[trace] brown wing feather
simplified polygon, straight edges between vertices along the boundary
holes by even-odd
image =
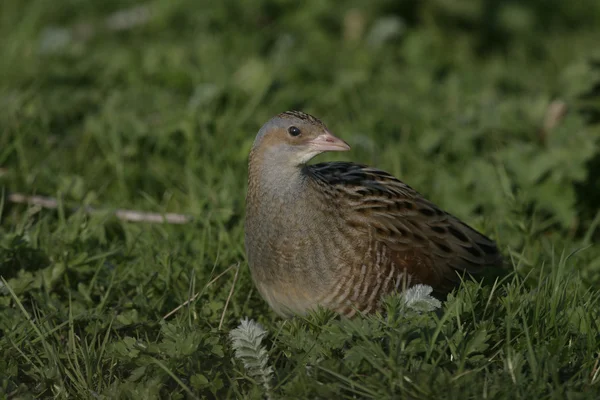
[[[348,210],[345,214],[349,227],[366,232],[374,231],[374,240],[384,243],[392,253],[391,262],[402,267],[419,282],[430,285],[438,292],[444,293],[449,291],[460,282],[459,274],[465,272],[476,275],[486,267],[501,266],[502,257],[493,241],[450,214],[441,210],[410,187],[384,171],[357,164],[344,162],[317,164],[309,167],[309,173],[329,189],[331,199],[337,200],[339,209]]]

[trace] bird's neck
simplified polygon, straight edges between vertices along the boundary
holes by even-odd
[[[249,160],[248,195],[261,193],[262,202],[266,201],[270,202],[272,201],[276,202],[280,201],[295,202],[302,196],[303,188],[306,184],[307,177],[303,172],[302,166],[292,164],[283,159],[275,153],[268,154],[259,154],[252,152]]]

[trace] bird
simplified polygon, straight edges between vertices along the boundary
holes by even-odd
[[[307,164],[312,159],[322,152],[343,152],[351,149],[346,142],[332,134],[321,120],[309,114],[298,111],[287,111],[273,117],[261,127],[256,136],[248,157],[248,185],[246,197],[245,244],[247,259],[252,279],[259,293],[275,313],[284,318],[303,316],[319,308],[325,308],[350,318],[358,314],[366,314],[381,310],[383,297],[417,284],[430,285],[437,296],[447,294],[460,284],[462,274],[476,275],[488,269],[502,266],[503,258],[495,242],[437,206],[408,185],[383,170],[357,163],[341,161]]]

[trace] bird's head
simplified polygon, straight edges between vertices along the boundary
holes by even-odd
[[[342,140],[332,135],[327,129],[324,123],[312,116],[298,111],[287,111],[276,116],[263,125],[257,135],[252,148],[252,153],[259,153],[262,158],[276,160],[282,167],[289,166],[301,166],[320,153],[330,151],[350,151],[350,146]]]

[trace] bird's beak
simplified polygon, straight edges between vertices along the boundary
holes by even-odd
[[[350,146],[347,143],[331,134],[330,132],[326,131],[324,133],[318,136],[312,140],[308,142],[311,147],[316,150],[321,152],[328,151],[346,151],[350,150]]]

